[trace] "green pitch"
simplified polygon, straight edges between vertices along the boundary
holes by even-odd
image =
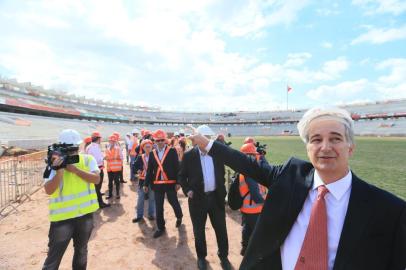
[[[357,176],[370,183],[397,195],[406,201],[406,138],[385,138],[357,137],[355,153],[350,162],[351,168]],[[267,144],[267,153],[266,157],[269,162],[273,164],[281,164],[292,156],[308,160],[305,149],[305,146],[299,137],[254,137],[262,144]],[[237,137],[226,138],[226,141],[231,141],[234,148],[239,148],[242,144],[244,138]]]

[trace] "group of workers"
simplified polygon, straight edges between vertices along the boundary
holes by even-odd
[[[175,214],[174,226],[178,228],[182,225],[183,212],[178,200],[178,190],[181,189],[187,198],[195,242],[198,269],[207,269],[206,221],[209,217],[216,236],[221,269],[232,269],[228,256],[229,247],[226,223],[225,200],[227,193],[225,174],[225,164],[238,172],[239,190],[243,201],[240,210],[242,217],[242,242],[241,255],[245,257],[239,269],[404,269],[405,263],[405,236],[405,202],[358,179],[349,170],[348,159],[354,149],[352,120],[348,113],[341,109],[309,110],[298,124],[299,132],[306,146],[310,162],[292,158],[282,166],[272,166],[258,152],[253,138],[247,138],[239,151],[231,149],[222,136],[215,137],[213,130],[205,125],[199,126],[189,138],[192,144],[188,148],[186,138],[180,134],[169,139],[164,130],[159,129],[154,132],[135,129],[125,138],[131,181],[138,181],[136,212],[133,223],[144,222],[144,202],[149,201],[147,218],[156,221],[156,229],[152,238],[158,238],[167,232],[164,216],[164,201],[166,197]],[[109,181],[107,200],[113,198],[113,183],[115,187],[115,199],[120,200],[120,183],[123,179],[123,150],[119,142],[120,137],[117,133],[110,135],[103,155],[100,132],[95,131],[85,141],[85,146],[79,154],[79,162],[51,172],[50,176],[45,180],[45,192],[51,196],[49,205],[50,213],[49,251],[43,269],[58,269],[60,262],[70,240],[74,241],[73,269],[87,269],[87,245],[93,226],[92,212],[111,205],[103,201],[101,190],[105,163]],[[355,218],[357,222],[371,227],[371,231],[365,226],[352,227],[346,219],[355,215],[352,211],[359,211],[363,202],[359,196],[351,199],[348,192],[361,196],[358,188],[368,189],[369,198],[374,207],[386,209],[386,217],[376,216],[368,222]],[[59,143],[78,145],[83,141],[75,130],[63,130],[59,137]],[[344,255],[339,243],[353,250],[359,257],[355,259],[348,254]],[[374,242],[369,238],[372,233],[382,237],[375,242],[381,247],[370,248]],[[381,258],[371,257],[364,253],[364,249],[382,254]],[[57,165],[62,162],[57,156],[53,163]],[[346,238],[340,242],[341,228]],[[346,198],[341,201],[338,195]],[[348,236],[355,237],[353,242]],[[366,260],[375,261],[375,265]]]

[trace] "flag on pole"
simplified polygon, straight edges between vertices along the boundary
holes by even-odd
[[[293,90],[292,87],[291,88],[288,84],[287,87],[287,92],[289,92]]]

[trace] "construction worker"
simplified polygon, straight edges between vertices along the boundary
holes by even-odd
[[[258,218],[262,210],[267,191],[266,187],[258,183],[251,178],[247,177],[242,174],[239,174],[239,183],[240,195],[244,198],[242,207],[240,209],[242,216],[242,242],[241,240],[242,248],[240,254],[244,256],[249,240],[254,229]],[[248,143],[243,145],[239,150],[244,153],[248,156],[252,156],[257,159],[258,154],[256,150],[256,146],[252,143]]]
[[[81,153],[86,153],[86,151],[87,147],[91,144],[92,140],[92,139],[89,135],[87,138],[86,136],[83,140],[83,145],[81,149]]]
[[[111,205],[109,204],[104,202],[103,199],[101,191],[103,181],[104,177],[104,157],[101,148],[101,136],[100,132],[96,131],[94,131],[91,135],[91,143],[86,149],[86,154],[90,155],[94,157],[97,163],[98,167],[100,171],[100,181],[99,183],[95,185],[99,206],[101,208],[109,207]]]
[[[152,151],[153,157],[150,158],[148,162],[148,167],[143,187],[145,192],[149,192],[149,185],[154,190],[156,210],[156,215],[157,229],[153,236],[155,238],[161,237],[165,231],[164,208],[164,202],[165,194],[175,213],[176,219],[176,228],[181,226],[183,214],[177,196],[177,191],[179,190],[180,186],[178,182],[178,173],[179,165],[178,156],[175,149],[171,148],[167,145],[167,134],[162,130],[157,130],[153,135],[157,147]]]
[[[112,136],[113,135],[116,136],[117,140],[116,145],[120,148],[120,152],[122,152],[122,149],[120,141],[120,134],[117,132],[113,132]],[[126,183],[128,182],[124,180],[123,171],[123,159],[122,161],[122,168],[119,174],[119,182],[122,183]]]
[[[117,136],[111,135],[109,138],[109,145],[105,153],[105,159],[107,162],[107,169],[109,182],[108,186],[109,190],[106,199],[112,198],[113,192],[113,181],[116,188],[116,199],[120,199],[120,184],[119,179],[120,173],[122,169],[122,162],[123,158],[121,150],[117,144]]]
[[[138,136],[140,132],[137,128],[134,128],[132,131],[132,136],[129,146],[130,152],[129,150],[130,158],[130,179],[131,181],[135,181],[136,180],[135,176],[134,165],[136,158],[138,154],[136,150],[136,147],[139,145]]]
[[[45,270],[58,269],[62,258],[69,244],[71,239],[73,239],[74,252],[72,266],[73,269],[86,269],[87,263],[88,243],[93,227],[93,213],[99,208],[94,184],[98,184],[100,180],[98,167],[96,161],[92,156],[84,154],[78,154],[78,148],[82,141],[78,132],[74,130],[68,129],[62,131],[59,135],[58,141],[62,144],[69,144],[78,147],[67,155],[74,156],[78,155],[79,162],[75,164],[64,165],[65,158],[56,151],[52,157],[52,166],[54,169],[50,170],[48,176],[45,180],[44,188],[46,193],[50,195],[49,204],[49,218],[51,223],[49,233],[48,253],[42,269]]]
[[[129,154],[130,148],[129,150],[129,145],[131,141],[131,135],[130,133],[126,133],[125,140],[126,157],[126,161],[128,165],[129,163]]]
[[[153,142],[148,139],[142,141],[141,146],[144,153],[138,156],[135,163],[135,169],[139,176],[139,182],[138,197],[136,209],[136,217],[132,221],[133,223],[142,222],[144,214],[144,201],[148,199],[148,220],[155,220],[155,204],[154,193],[150,187],[150,185],[148,189],[148,193],[144,193],[143,187],[144,185],[145,177],[147,170],[151,152],[153,147]]]

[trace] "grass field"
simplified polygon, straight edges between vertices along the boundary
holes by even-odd
[[[386,138],[364,137],[357,137],[355,153],[350,162],[350,167],[357,176],[366,181],[374,185],[393,193],[406,200],[406,138]],[[294,156],[303,159],[308,160],[304,145],[299,137],[256,137],[256,140],[263,144],[267,144],[267,158],[270,163],[275,164],[280,164],[287,160],[289,157]],[[232,147],[239,148],[242,144],[244,138],[239,137],[235,137],[227,140],[232,142]]]

